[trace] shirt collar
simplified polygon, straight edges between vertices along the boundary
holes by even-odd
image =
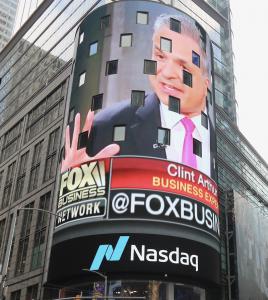
[[[172,128],[182,120],[185,116],[185,115],[174,112],[169,110],[168,106],[160,102],[161,117],[163,118],[165,125],[168,128]],[[191,118],[191,119],[197,128],[200,127],[201,123],[201,114],[200,114],[196,116]],[[206,114],[206,110],[205,108],[205,112]]]
[[[161,115],[164,121],[166,127],[169,128],[173,128],[176,124],[180,122],[183,117],[184,119],[184,115],[180,114],[177,113],[169,110],[168,106],[160,102],[160,105]]]

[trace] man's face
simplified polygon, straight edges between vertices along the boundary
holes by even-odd
[[[200,56],[200,60],[202,59],[200,46],[190,37],[170,30],[168,27],[163,25],[154,33],[153,40],[153,48],[152,59],[157,61],[157,74],[149,76],[152,87],[161,102],[168,105],[169,99],[169,95],[180,99],[180,112],[185,115],[192,117],[199,114],[204,110],[206,102],[205,98],[207,94],[207,89],[209,81],[207,77],[203,73],[202,69],[194,64],[192,61],[192,51],[196,52]],[[172,40],[172,52],[168,52],[160,50],[160,37]],[[183,69],[192,74],[192,87],[188,86],[183,83]]]

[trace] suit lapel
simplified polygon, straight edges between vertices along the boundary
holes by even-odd
[[[145,105],[143,107],[139,107],[136,112],[134,117],[134,121],[130,127],[130,133],[132,136],[132,138],[135,142],[137,149],[137,154],[140,155],[157,157],[162,158],[166,158],[165,150],[162,148],[155,148],[154,146],[157,142],[157,128],[161,126],[161,121],[160,112],[159,101],[155,94],[151,94],[146,97],[145,101]]]

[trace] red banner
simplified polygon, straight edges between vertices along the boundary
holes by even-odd
[[[131,158],[123,157],[119,157],[112,160],[112,168],[111,189],[135,189],[157,191],[166,192],[188,197],[196,200],[205,204],[214,210],[218,215],[219,211],[219,207],[217,193],[217,187],[216,183],[203,173],[184,165],[159,159],[141,158],[136,157]]]

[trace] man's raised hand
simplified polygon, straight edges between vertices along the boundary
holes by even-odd
[[[71,168],[77,167],[86,162],[98,159],[102,159],[116,155],[120,150],[119,145],[115,144],[111,144],[107,146],[95,155],[96,156],[91,157],[86,153],[86,148],[77,149],[78,147],[78,142],[80,131],[80,113],[77,113],[75,117],[74,128],[72,142],[71,144],[70,139],[70,131],[69,124],[66,128],[65,139],[65,157],[62,162],[61,171],[62,173],[66,171]],[[84,126],[82,132],[88,132],[89,137],[94,117],[94,112],[89,111],[86,118]]]

